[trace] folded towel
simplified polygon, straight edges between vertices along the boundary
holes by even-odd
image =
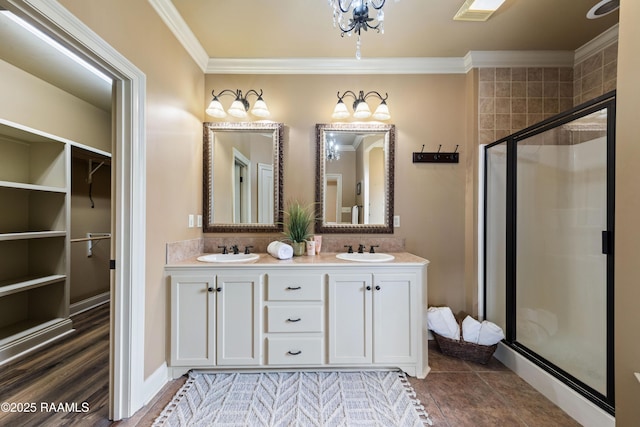
[[[448,307],[429,307],[427,315],[427,321],[429,329],[443,337],[452,339],[459,340],[460,336],[460,328],[450,308]]]
[[[293,248],[289,245],[279,241],[274,241],[269,244],[267,248],[267,252],[274,257],[280,259],[288,259],[292,258],[293,254]]]
[[[462,323],[462,332],[463,340],[469,342],[478,343],[481,326],[480,322],[470,316],[466,316]]]
[[[351,211],[352,216],[351,220],[352,224],[358,224],[359,218],[359,207],[356,205],[352,207],[352,213]]]
[[[505,338],[502,328],[494,323],[485,320],[481,324],[478,341],[477,343],[481,345],[493,345],[499,342]]]

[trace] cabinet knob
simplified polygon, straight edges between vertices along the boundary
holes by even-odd
[[[209,291],[207,292],[212,292],[215,290],[211,287],[210,286],[207,290]]]
[[[301,351],[288,351],[287,354],[295,356],[295,355],[299,355],[303,352]]]
[[[371,290],[371,286],[366,286],[366,290],[369,290],[367,291]]]
[[[379,286],[375,286],[376,291],[377,290],[380,290],[382,288]]]
[[[217,293],[218,292],[221,292],[223,290],[221,289],[223,288],[220,287],[216,288]]]

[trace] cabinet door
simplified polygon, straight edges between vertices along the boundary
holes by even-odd
[[[329,364],[363,364],[372,362],[372,315],[371,311],[372,305],[372,279],[370,274],[329,274],[328,312],[329,316]]]
[[[171,279],[171,358],[170,362],[172,366],[215,366],[215,341],[214,336],[215,326],[215,277],[173,275]]]
[[[417,292],[417,280],[415,274],[374,274],[373,301],[373,326],[374,340],[373,363],[415,363],[417,359],[418,348],[419,318],[419,311],[420,305]]]
[[[260,313],[261,301],[261,278],[260,274],[248,275],[225,274],[217,276],[217,364],[226,366],[231,365],[259,365],[262,357],[261,352],[261,335],[262,325]]]

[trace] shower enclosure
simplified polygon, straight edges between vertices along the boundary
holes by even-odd
[[[485,318],[498,324],[505,330],[506,344],[612,414],[614,406],[613,367],[613,274],[615,91],[488,145],[484,149],[485,174],[484,179],[484,254]]]

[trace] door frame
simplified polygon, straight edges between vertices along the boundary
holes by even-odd
[[[113,102],[113,135],[112,158],[115,172],[112,176],[112,198],[116,200],[112,205],[112,248],[111,301],[109,402],[109,419],[116,420],[130,417],[144,405],[144,331],[145,275],[146,161],[145,155],[146,135],[145,109],[146,91],[146,77],[141,71],[82,22],[56,1],[44,0],[0,0],[0,4],[34,26],[52,37],[114,79]]]

